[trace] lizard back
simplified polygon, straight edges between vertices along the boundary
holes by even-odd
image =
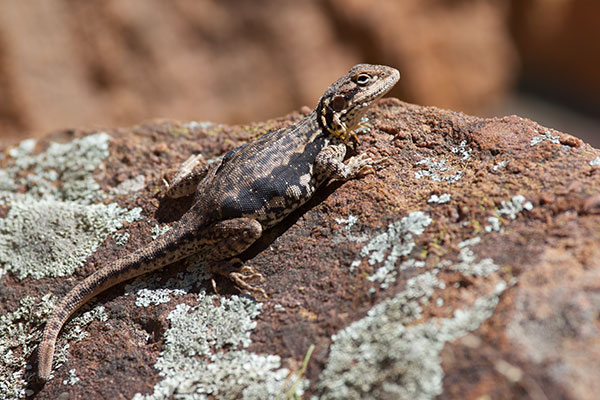
[[[206,210],[211,210],[211,219],[219,220],[253,215],[264,227],[273,225],[311,197],[318,184],[313,173],[313,166],[316,158],[320,151],[331,142],[331,138],[322,131],[314,111],[298,123],[289,127],[269,132],[253,142],[244,145],[229,151],[200,184],[196,192],[196,202]]]

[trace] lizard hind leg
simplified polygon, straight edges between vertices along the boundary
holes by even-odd
[[[262,233],[262,226],[258,221],[248,218],[238,218],[219,222],[211,226],[210,230],[210,234],[215,236],[214,247],[211,249],[210,256],[207,261],[207,268],[211,273],[221,275],[226,277],[234,283],[242,292],[259,295],[267,299],[267,294],[262,288],[258,288],[247,283],[253,280],[264,278],[261,274],[256,272],[250,267],[244,266],[239,258],[235,257],[244,251],[259,239]]]

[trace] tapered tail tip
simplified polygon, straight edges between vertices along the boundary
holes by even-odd
[[[38,353],[38,372],[37,374],[39,379],[43,381],[48,381],[51,375],[52,363],[54,349],[48,349],[43,347],[45,346],[40,346]]]

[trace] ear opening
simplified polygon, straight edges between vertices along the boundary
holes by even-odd
[[[343,95],[338,95],[334,97],[333,98],[330,104],[331,104],[332,109],[337,112],[341,111],[345,108],[347,104],[347,100],[346,99]]]

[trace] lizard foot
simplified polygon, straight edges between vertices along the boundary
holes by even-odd
[[[386,161],[389,157],[381,158],[383,159],[374,160],[365,153],[351,158],[350,159],[347,165],[350,171],[350,177],[356,178],[357,177],[363,177],[372,173],[376,172],[376,167],[377,167]]]
[[[264,279],[263,275],[253,270],[251,267],[244,265],[240,268],[233,265],[240,265],[234,261],[229,261],[231,262],[219,263],[209,267],[210,272],[224,276],[231,280],[242,293],[259,296],[267,300],[268,296],[263,288],[259,288],[248,283],[250,281],[260,279]],[[216,285],[213,279],[213,288],[217,294]]]
[[[244,266],[237,272],[230,272],[227,277],[243,292],[251,294],[259,295],[265,299],[268,297],[264,289],[256,287],[246,282],[258,279],[264,280],[264,276],[262,274],[258,273],[251,268],[252,267]]]

